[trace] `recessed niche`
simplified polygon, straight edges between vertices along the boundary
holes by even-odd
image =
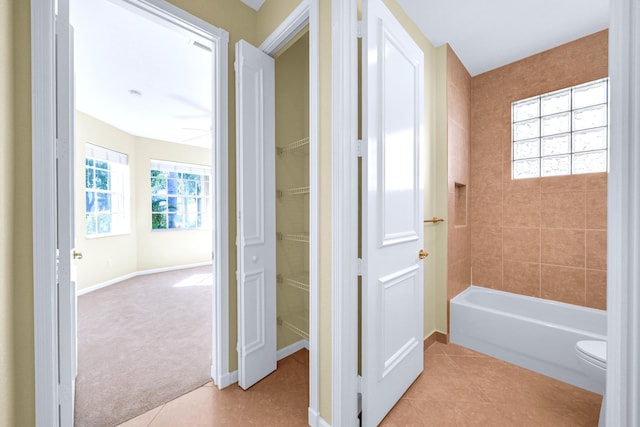
[[[454,226],[467,226],[467,185],[456,182],[455,185],[455,219]]]

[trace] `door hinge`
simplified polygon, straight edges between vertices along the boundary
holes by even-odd
[[[215,258],[213,250],[211,254],[211,259],[214,260]]]
[[[363,24],[361,20],[357,22],[357,38],[362,38],[363,36]]]
[[[365,147],[365,143],[363,140],[359,139],[357,141],[357,157],[363,157],[364,155]]]
[[[360,258],[358,258],[357,261],[357,274],[358,276],[362,276],[363,274],[363,260]]]

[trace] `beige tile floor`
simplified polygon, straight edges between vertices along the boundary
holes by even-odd
[[[380,425],[387,427],[402,426],[469,426],[495,427],[507,426],[530,427],[596,426],[601,400],[600,396],[455,345],[436,343],[424,352],[425,370]],[[245,392],[235,385],[221,391],[209,384],[127,422],[119,427],[269,426],[306,426],[308,397],[308,353],[304,350],[278,362],[278,370]]]

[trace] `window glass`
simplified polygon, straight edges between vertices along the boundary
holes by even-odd
[[[129,232],[128,193],[129,172],[127,164],[128,158],[126,154],[120,153],[101,147],[86,143],[85,172],[85,232],[88,237],[93,237],[125,233]]]
[[[608,78],[603,79],[512,103],[512,179],[600,172],[607,172],[608,165]]]
[[[210,168],[205,166],[156,161],[152,161],[150,177],[151,195],[151,222],[153,230],[168,229],[189,229],[210,228]]]

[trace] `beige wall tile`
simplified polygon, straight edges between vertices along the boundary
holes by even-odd
[[[607,173],[599,173],[595,174],[591,174],[585,175],[586,179],[587,187],[587,191],[607,191],[607,187],[608,175]]]
[[[484,254],[488,254],[495,257],[503,257],[503,243],[502,228],[489,225],[487,226],[480,225],[472,227],[470,235],[474,236],[471,241],[471,252],[472,256],[481,256]]]
[[[547,177],[541,179],[541,193],[554,193],[577,192],[582,192],[586,191],[586,187],[587,179],[585,175],[568,175],[570,176]]]
[[[585,305],[585,269],[581,268],[577,268],[542,264],[541,269],[541,294],[542,298],[579,305]]]
[[[477,194],[500,192],[502,189],[502,165],[499,164],[495,165],[471,165],[471,171],[473,191]]]
[[[598,230],[586,230],[586,267],[589,269],[606,270],[607,264],[607,232]]]
[[[585,267],[585,230],[555,229],[541,229],[541,262],[544,264],[549,264],[574,267]]]
[[[607,292],[606,287],[607,286],[606,271],[596,270],[586,270],[586,305],[589,307],[606,310],[606,296]]]
[[[600,191],[586,192],[586,213],[587,229],[599,229],[604,230],[607,226],[607,196],[605,191]]]
[[[498,257],[482,254],[472,255],[472,268],[471,272],[472,276],[472,284],[474,285],[487,287],[495,289],[502,289],[503,285],[502,280],[502,257]]]
[[[540,227],[540,193],[505,193],[503,197],[503,227],[524,227],[529,228]]]
[[[547,228],[560,228],[585,229],[585,192],[549,193],[541,194],[542,211],[541,226]]]
[[[540,297],[541,292],[540,287],[540,269],[541,267],[539,263],[531,263],[516,261],[511,261],[505,259],[503,263],[503,290],[535,297]]]
[[[470,214],[470,223],[473,227],[477,225],[484,226],[488,225],[495,226],[502,226],[502,192],[486,193],[479,193],[474,192],[472,187],[470,202],[471,202],[469,216]]]
[[[505,260],[540,263],[540,228],[509,228],[505,227],[503,230],[503,251]]]

